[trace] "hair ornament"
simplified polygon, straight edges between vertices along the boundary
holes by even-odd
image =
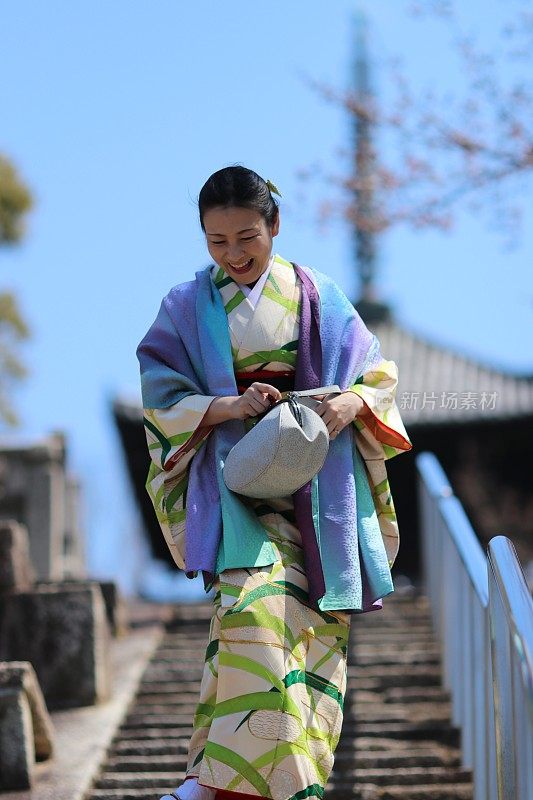
[[[273,182],[272,182],[268,179],[266,179],[265,183],[266,183],[271,193],[274,193],[281,197],[282,197],[281,193],[280,192]]]

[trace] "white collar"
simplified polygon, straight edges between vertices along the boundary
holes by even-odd
[[[267,268],[264,271],[253,287],[246,284],[238,284],[242,292],[243,292],[254,309],[261,295],[274,261],[275,256],[271,255]]]

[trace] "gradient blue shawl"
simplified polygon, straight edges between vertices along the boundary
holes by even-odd
[[[382,608],[382,598],[394,590],[390,569],[363,461],[355,443],[355,429],[350,424],[331,442],[326,462],[318,476],[294,495],[296,522],[302,536],[310,603],[321,610],[344,610],[353,613]],[[197,272],[195,280],[175,286],[163,300],[159,314],[136,350],[140,362],[143,408],[165,409],[192,393],[208,395],[237,395],[226,312],[208,267]],[[277,558],[266,531],[251,509],[226,487],[221,474],[228,451],[245,433],[243,421],[234,420],[218,424],[190,462],[186,504],[186,574],[190,576],[201,570],[207,589],[215,576],[227,568],[271,565]],[[294,387],[301,390],[336,384],[343,390],[355,384],[357,379],[382,359],[378,342],[335,282],[315,269],[294,265],[302,287],[300,328]]]

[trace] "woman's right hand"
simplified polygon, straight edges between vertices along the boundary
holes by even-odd
[[[275,387],[269,384],[258,382],[254,382],[245,391],[242,395],[235,399],[234,403],[235,419],[244,419],[258,415],[269,409],[274,403],[280,400],[282,396],[280,391]]]
[[[244,419],[257,415],[270,408],[273,402],[280,400],[282,395],[276,387],[255,381],[241,396],[218,396],[213,399],[200,423],[200,427],[211,426],[233,419]]]

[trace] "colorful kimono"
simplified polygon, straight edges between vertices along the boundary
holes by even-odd
[[[152,460],[146,485],[175,563],[191,577],[202,571],[206,589],[215,588],[214,607],[201,690],[189,752],[187,774],[198,776],[199,783],[225,791],[283,800],[323,796],[340,733],[346,678],[346,653],[351,614],[381,608],[382,597],[394,590],[390,571],[398,550],[399,534],[384,461],[411,447],[394,400],[397,377],[396,364],[382,358],[378,342],[334,283],[316,271],[295,265],[276,254],[271,259],[268,276],[256,301],[216,265],[198,273],[194,282],[175,287],[163,302],[156,321],[139,346],[147,442]],[[320,475],[294,495],[263,501],[232,495],[219,478],[224,456],[255,420],[231,421],[210,428],[201,422],[214,397],[241,393],[254,379],[272,383],[280,388],[312,388],[334,383],[361,395],[371,414],[358,418],[331,442],[329,456]]]

